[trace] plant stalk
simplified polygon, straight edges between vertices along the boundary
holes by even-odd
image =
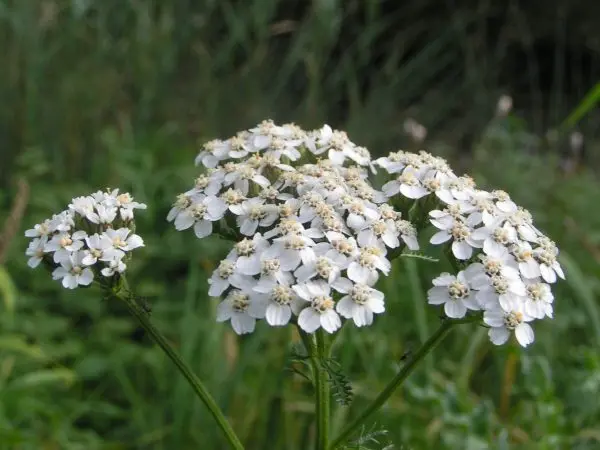
[[[330,386],[327,372],[323,366],[323,361],[329,357],[328,348],[323,330],[319,329],[316,333],[316,354],[314,372],[315,370],[315,376],[317,423],[316,450],[327,450],[329,445],[330,411]]]
[[[396,376],[391,380],[380,394],[372,402],[354,421],[344,428],[340,434],[335,439],[327,449],[331,450],[335,449],[346,442],[351,435],[357,431],[372,415],[380,409],[394,392],[406,379],[414,370],[418,365],[444,338],[454,324],[472,322],[472,318],[461,320],[451,320],[445,319],[435,333],[411,356],[408,359]]]
[[[216,422],[223,432],[232,449],[239,450],[243,450],[244,448],[225,416],[217,404],[204,385],[178,353],[168,342],[162,333],[153,325],[149,319],[148,313],[141,307],[128,291],[121,291],[115,295],[124,302],[131,313],[148,333],[153,341],[158,345],[175,365],[193,389],[196,394],[208,409]]]

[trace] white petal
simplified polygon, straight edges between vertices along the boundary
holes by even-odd
[[[308,307],[301,311],[298,317],[298,324],[305,332],[311,333],[317,330],[321,325],[320,314],[310,307]]]
[[[81,285],[88,285],[92,283],[94,277],[93,273],[90,268],[85,268],[80,275],[78,279],[78,283]]]
[[[196,236],[201,239],[202,238],[209,236],[212,232],[212,228],[213,228],[212,222],[204,220],[200,220],[194,224],[194,231]]]
[[[368,284],[369,279],[371,274],[371,270],[363,266],[356,262],[351,262],[347,270],[347,274],[349,278],[353,281],[357,283]]]
[[[353,318],[355,324],[359,327],[371,325],[373,321],[373,313],[369,308],[364,305],[359,305],[354,309]]]
[[[539,267],[540,269],[541,275],[544,280],[549,283],[553,283],[556,282],[557,276],[556,278],[556,273],[549,267],[545,264],[541,264]]]
[[[229,286],[229,282],[225,279],[223,279],[217,276],[209,280],[210,286],[208,291],[208,295],[212,297],[217,297],[221,295]]]
[[[248,275],[255,275],[260,273],[260,262],[258,258],[254,255],[249,257],[247,256],[240,256],[236,262],[236,268],[241,274]]]
[[[460,260],[466,260],[471,257],[473,252],[473,248],[467,243],[463,241],[454,241],[452,244],[452,251],[455,257]]]
[[[515,335],[517,339],[521,346],[526,347],[534,341],[534,334],[533,330],[529,324],[525,323],[520,323],[515,329]]]
[[[266,319],[270,326],[281,326],[286,325],[289,321],[291,317],[291,308],[286,305],[280,305],[276,303],[270,303],[266,310]]]
[[[230,302],[226,300],[218,304],[216,314],[216,318],[217,322],[223,322],[230,319],[232,317],[233,311],[231,302]]]
[[[430,304],[437,305],[445,303],[449,300],[447,287],[436,286],[428,290],[428,303]]]
[[[190,228],[194,223],[194,219],[192,215],[186,211],[182,211],[181,213],[177,215],[174,222],[176,230],[180,231],[183,230]]]
[[[333,310],[329,310],[321,314],[320,321],[322,328],[329,333],[333,333],[334,332],[341,327],[341,321],[339,315]]]
[[[342,317],[347,318],[352,318],[354,312],[354,308],[357,306],[350,296],[344,296],[337,302],[336,306],[336,310]]]
[[[509,331],[503,327],[495,327],[490,329],[488,332],[488,336],[489,336],[492,343],[496,345],[501,345],[505,343],[508,339],[510,335]]]
[[[465,316],[467,309],[465,305],[460,301],[451,300],[444,304],[444,310],[446,315],[451,318],[461,318]]]
[[[331,282],[331,287],[335,290],[340,293],[346,294],[350,292],[351,291],[353,287],[353,283],[348,279],[347,278],[339,277],[332,284]]]
[[[441,244],[450,240],[452,236],[446,231],[442,230],[433,235],[430,240],[430,243],[436,245]]]
[[[256,319],[245,314],[241,313],[234,313],[231,318],[231,324],[234,330],[238,335],[247,334],[253,332],[255,328]]]
[[[258,223],[260,223],[256,220],[252,220],[248,218],[242,218],[240,221],[241,216],[239,217],[238,218],[238,224],[240,227],[240,232],[244,235],[249,236],[253,236],[255,233],[258,227]]]

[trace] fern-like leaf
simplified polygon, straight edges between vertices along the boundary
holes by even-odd
[[[351,384],[348,378],[342,371],[341,365],[336,361],[330,358],[322,361],[321,364],[322,368],[327,372],[329,381],[331,385],[333,398],[334,398],[336,402],[344,406],[348,406],[352,402],[353,393]]]
[[[439,262],[439,259],[430,256],[417,252],[405,252],[400,255],[401,257],[418,259],[420,260],[424,260],[430,262]]]

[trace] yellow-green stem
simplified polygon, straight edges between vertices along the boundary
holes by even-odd
[[[468,318],[461,320],[444,320],[438,329],[406,362],[398,373],[387,385],[384,389],[358,417],[354,421],[344,428],[340,434],[335,439],[328,448],[331,450],[335,449],[346,442],[355,432],[359,430],[370,417],[381,408],[393,393],[407,378],[424,358],[430,352],[439,344],[451,329],[452,325],[459,323],[472,322],[474,318]]]
[[[316,343],[315,376],[317,411],[317,435],[316,450],[327,450],[329,443],[330,411],[330,388],[327,371],[323,368],[323,363],[329,356],[328,351],[328,347],[323,330],[319,329],[316,333]]]
[[[187,364],[176,351],[168,342],[161,332],[153,325],[149,319],[148,313],[138,304],[129,291],[129,289],[116,292],[116,296],[124,302],[131,313],[148,333],[151,338],[164,352],[174,364],[187,381],[197,395],[207,408],[223,432],[232,449],[239,450],[245,449],[221,410],[204,385]]]

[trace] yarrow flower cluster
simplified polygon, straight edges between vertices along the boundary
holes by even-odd
[[[564,275],[557,260],[558,248],[533,225],[531,215],[512,201],[506,192],[479,190],[471,178],[456,176],[445,161],[422,151],[417,154],[399,151],[373,161],[368,150],[350,141],[346,133],[325,126],[315,131],[305,131],[293,124],[279,125],[267,120],[226,140],[214,140],[205,144],[195,163],[205,168],[191,189],[179,195],[168,215],[177,230],[193,229],[199,239],[215,233],[236,237],[238,241],[210,277],[210,295],[224,297],[218,308],[217,321],[229,321],[238,334],[253,332],[257,319],[265,319],[270,326],[283,326],[293,321],[309,334],[320,328],[331,334],[341,327],[343,319],[352,320],[357,327],[371,325],[374,315],[385,312],[384,294],[374,287],[381,274],[389,275],[391,259],[406,250],[418,251],[417,231],[430,225],[437,229],[429,243],[447,246],[451,261],[463,268],[455,275],[445,273],[434,279],[428,298],[430,304],[443,305],[448,318],[462,318],[470,311],[481,311],[493,344],[504,344],[513,330],[523,347],[534,341],[530,321],[552,316],[551,284]],[[388,174],[388,181],[377,190],[368,179],[379,168]],[[414,209],[426,212],[412,222],[406,219]]]
[[[434,194],[438,207],[429,212],[429,221],[437,230],[429,242],[435,245],[448,245],[450,257],[464,267],[456,276],[445,272],[433,280],[433,286],[428,293],[429,304],[443,305],[445,314],[451,318],[463,318],[469,311],[483,311],[483,320],[489,327],[490,340],[497,345],[505,343],[513,331],[521,346],[527,346],[535,339],[530,321],[553,316],[551,284],[565,276],[557,260],[558,250],[555,244],[535,227],[530,213],[514,203],[505,191],[488,192],[477,188],[471,178],[455,176],[443,161],[425,153],[416,154],[397,152],[375,162],[396,177],[382,188],[387,195],[399,193],[409,198],[422,198]]]
[[[346,134],[326,126],[316,131],[307,132],[292,124],[279,126],[269,120],[224,141],[216,140],[207,143],[195,161],[207,168],[206,173],[198,177],[193,188],[179,196],[168,216],[178,230],[192,228],[199,239],[217,230],[234,230],[242,238],[211,275],[209,295],[225,297],[218,309],[217,321],[229,321],[238,334],[253,332],[257,319],[264,319],[272,326],[283,326],[294,320],[307,333],[321,328],[331,334],[341,327],[342,319],[350,319],[358,326],[371,325],[374,315],[384,312],[383,293],[373,287],[381,274],[388,275],[391,266],[387,253],[401,248],[418,249],[415,228],[387,203],[387,194],[372,187],[368,180],[369,171],[374,169],[368,150],[351,142]]]
[[[26,251],[29,267],[36,268],[43,262],[51,268],[53,279],[60,280],[65,288],[71,289],[90,285],[97,276],[107,279],[126,270],[126,263],[131,251],[144,245],[142,238],[134,233],[134,210],[147,208],[145,204],[135,202],[128,193],[120,193],[116,190],[99,191],[91,195],[73,198],[67,209],[38,224],[25,232],[25,236],[32,238]]]

